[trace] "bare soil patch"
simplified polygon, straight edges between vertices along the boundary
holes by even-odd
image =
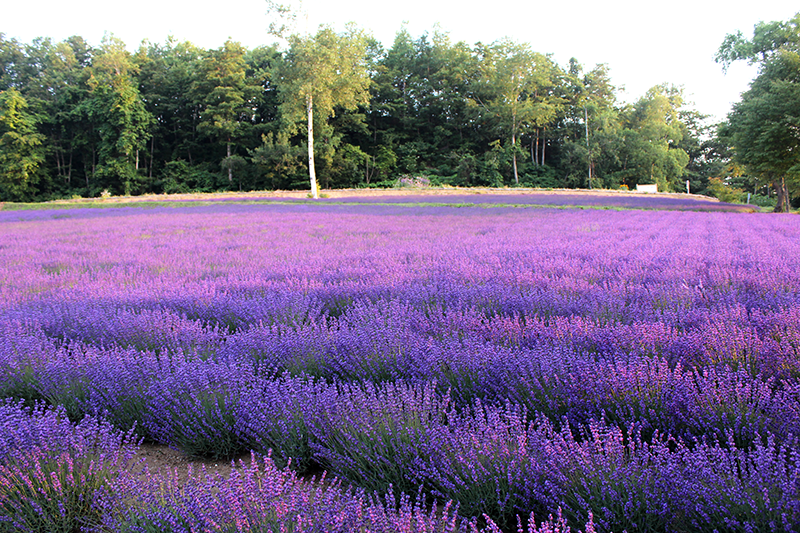
[[[243,454],[232,461],[216,460],[190,459],[182,453],[165,445],[155,444],[143,444],[140,448],[138,453],[134,459],[142,458],[149,471],[153,473],[168,471],[177,475],[179,484],[185,483],[188,478],[190,467],[195,475],[204,470],[210,474],[218,473],[226,478],[230,475],[235,463],[237,465],[242,461],[249,466],[251,462],[251,455]]]

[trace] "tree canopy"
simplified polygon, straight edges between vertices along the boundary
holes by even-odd
[[[489,44],[454,42],[440,27],[416,37],[402,27],[388,49],[354,26],[340,32],[324,25],[312,33],[287,35],[283,44],[249,49],[231,40],[212,50],[170,38],[159,44],[144,42],[133,52],[111,35],[95,47],[76,35],[57,44],[44,37],[27,44],[0,35],[0,99],[17,126],[3,125],[5,173],[0,200],[40,200],[83,195],[267,189],[310,189],[315,197],[319,188],[391,186],[404,176],[424,176],[430,183],[457,186],[502,186],[631,189],[642,183],[657,183],[660,191],[682,191],[689,179],[693,193],[707,191],[710,177],[722,179],[733,153],[754,191],[769,181],[765,168],[740,147],[747,134],[745,116],[757,109],[756,98],[744,99],[719,138],[703,115],[686,104],[682,89],[666,82],[627,103],[619,102],[608,64],[584,68],[575,57],[563,66],[526,44],[505,39]],[[720,47],[719,61],[754,60],[764,63],[763,76],[782,76],[782,85],[757,84],[766,109],[783,114],[783,128],[789,128],[797,114],[785,101],[794,91],[784,72],[790,67],[797,19],[765,26],[751,42],[735,34]],[[751,148],[766,160],[779,149],[765,137]],[[796,162],[782,166],[790,190]],[[10,171],[13,159],[27,171]]]
[[[39,180],[39,168],[44,159],[42,143],[45,136],[36,132],[36,120],[27,110],[28,104],[18,91],[13,88],[0,93],[0,196],[13,200],[23,199],[31,194]]]
[[[777,198],[775,212],[789,212],[792,193],[800,188],[800,78],[800,13],[787,22],[758,23],[755,27],[752,39],[747,40],[740,32],[726,36],[717,55],[717,60],[725,66],[738,59],[759,63],[759,73],[720,129],[720,136],[732,146],[735,161],[744,167],[752,183],[769,185],[775,190]]]
[[[286,126],[291,133],[295,132],[298,123],[305,117],[307,128],[308,164],[312,197],[318,198],[318,191],[315,167],[314,134],[315,119],[322,126],[335,117],[337,108],[347,112],[369,104],[368,90],[370,85],[366,53],[367,45],[365,36],[353,26],[344,33],[337,33],[325,26],[312,36],[302,36],[295,34],[289,37],[290,46],[278,71],[280,110]]]

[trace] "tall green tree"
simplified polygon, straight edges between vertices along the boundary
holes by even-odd
[[[27,112],[27,103],[18,90],[11,88],[0,93],[0,200],[24,201],[33,199],[36,194],[36,187],[40,178],[39,168],[45,158],[43,146],[44,136],[36,132],[36,119]]]
[[[616,89],[611,83],[607,65],[603,64],[596,65],[591,71],[584,73],[582,67],[575,58],[571,58],[565,78],[563,93],[566,100],[560,129],[556,133],[556,137],[563,140],[560,152],[560,166],[564,173],[564,184],[568,186],[593,188],[599,186],[613,187],[613,183],[606,179],[611,167],[617,166],[621,126],[618,110],[616,106]]]
[[[26,47],[26,67],[24,71],[24,95],[32,109],[40,119],[37,129],[46,136],[48,170],[50,175],[57,178],[53,183],[55,193],[65,193],[73,187],[73,178],[79,171],[81,164],[81,151],[86,142],[86,138],[92,136],[80,113],[75,112],[89,96],[87,81],[92,58],[91,48],[82,38],[74,36],[62,42],[54,44],[48,39],[36,39]]]
[[[154,118],[152,133],[147,151],[150,160],[146,162],[148,178],[152,179],[169,161],[188,160],[190,164],[194,164],[201,146],[197,130],[201,106],[192,93],[192,88],[196,78],[196,70],[205,53],[191,42],[179,42],[169,37],[164,43],[143,45],[135,56],[139,71],[137,76],[141,96],[147,110]]]
[[[775,212],[788,212],[790,208],[791,191],[800,187],[800,87],[800,54],[790,50],[782,50],[764,62],[757,77],[728,116],[728,121],[720,130],[721,135],[729,140],[734,149],[734,159],[745,167],[747,173],[759,183],[771,184],[776,192],[777,199]]]
[[[495,119],[499,127],[509,137],[514,183],[519,185],[518,156],[518,142],[520,134],[527,128],[532,128],[538,131],[554,122],[563,101],[549,89],[556,83],[558,69],[547,56],[532,51],[529,45],[503,39],[482,51],[483,57],[481,79],[484,87],[474,93],[473,97],[489,116]]]
[[[203,106],[198,127],[199,131],[215,138],[226,147],[226,157],[221,163],[223,168],[227,169],[228,185],[232,185],[234,168],[238,166],[240,156],[234,154],[232,147],[244,135],[250,124],[250,118],[254,113],[254,99],[258,91],[246,76],[247,65],[245,59],[246,51],[240,43],[228,40],[221,48],[209,51],[206,57],[201,61],[197,70],[197,76],[192,91],[196,98]]]
[[[687,153],[689,160],[685,170],[684,178],[690,182],[689,193],[703,193],[708,190],[710,178],[719,178],[731,164],[731,152],[728,146],[715,134],[719,125],[710,123],[709,116],[703,114],[696,110],[681,110],[679,114],[684,131],[682,140],[676,145]]]
[[[300,123],[305,122],[307,130],[309,177],[312,197],[318,198],[318,189],[315,165],[314,140],[314,126],[316,120],[322,125],[335,115],[335,109],[353,110],[359,106],[368,104],[370,79],[367,61],[367,38],[362,32],[351,25],[344,33],[337,33],[329,26],[321,26],[314,36],[290,35],[289,48],[278,74],[281,115],[290,131],[296,131]]]
[[[740,32],[726,36],[716,57],[725,69],[732,61],[743,60],[759,63],[759,73],[737,104],[720,130],[720,135],[734,147],[734,160],[744,166],[748,174],[759,183],[770,183],[777,195],[776,212],[789,212],[792,189],[800,187],[800,120],[800,12],[787,22],[760,23],[755,26],[753,38],[748,41]]]
[[[379,60],[373,76],[372,98],[368,112],[369,124],[373,137],[367,150],[378,165],[404,173],[433,172],[446,175],[455,171],[460,175],[455,183],[474,184],[475,173],[467,163],[473,159],[472,153],[484,149],[488,141],[484,142],[481,131],[486,128],[476,120],[478,114],[470,99],[478,73],[479,59],[465,42],[452,43],[447,33],[436,28],[414,40],[405,27],[396,34],[393,45]]]
[[[145,149],[153,119],[152,115],[148,112],[140,95],[135,77],[138,69],[122,41],[112,36],[106,36],[93,60],[90,71],[91,75],[87,83],[90,89],[90,97],[85,103],[85,113],[97,124],[99,161],[99,173],[103,179],[101,186],[127,194],[136,193],[148,189],[140,172],[140,152]]]
[[[26,60],[23,47],[16,39],[7,39],[4,33],[0,32],[0,91],[15,88],[19,90],[22,84],[20,70],[24,65]]]
[[[624,144],[621,159],[625,162],[621,171],[626,186],[633,187],[638,184],[658,184],[659,190],[666,191],[680,190],[680,180],[684,175],[689,159],[688,155],[679,145],[683,138],[684,128],[680,120],[680,110],[683,105],[682,90],[666,85],[660,85],[652,88],[625,113]]]

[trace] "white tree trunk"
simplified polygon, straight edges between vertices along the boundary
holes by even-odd
[[[512,151],[513,171],[515,183],[517,185],[519,185],[519,180],[517,163],[516,152],[516,134],[512,132]]]
[[[231,155],[231,144],[229,141],[227,144],[228,171],[228,175],[229,183],[232,183],[232,167],[230,159]]]
[[[155,135],[154,134],[151,138],[150,162],[149,167],[149,177],[152,178],[153,162],[154,143],[154,139]]]
[[[587,108],[584,104],[585,124],[585,137],[587,149],[588,167],[588,188],[592,190],[592,166],[591,153],[589,141],[588,116]]]
[[[546,133],[543,129],[541,153],[540,163],[541,165],[545,165],[545,160],[546,138]]]
[[[312,97],[310,94],[307,98],[308,130],[308,161],[310,181],[312,197],[317,200],[318,194],[317,183],[314,160],[314,144],[313,121],[313,102]]]

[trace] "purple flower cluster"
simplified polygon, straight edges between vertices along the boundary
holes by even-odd
[[[52,432],[79,431],[88,422],[164,443],[197,457],[230,458],[250,451],[273,459],[240,467],[230,480],[198,474],[182,489],[156,472],[120,481],[128,506],[113,504],[104,516],[108,527],[139,531],[253,530],[342,531],[355,529],[441,531],[566,531],[568,527],[596,531],[800,531],[800,283],[800,231],[791,217],[728,213],[323,205],[221,205],[196,207],[102,210],[102,215],[0,223],[0,395],[31,404],[41,399],[58,408],[6,406],[28,421],[55,417]],[[38,447],[33,438],[0,432],[0,461]],[[295,476],[323,469],[358,488],[306,482]],[[416,494],[416,504],[403,495],[388,503],[374,494]],[[433,502],[452,502],[446,510],[430,508]]]
[[[345,486],[338,480],[318,479],[304,480],[288,469],[278,470],[270,460],[253,457],[249,465],[242,462],[228,478],[203,472],[189,474],[188,482],[180,482],[176,477],[162,474],[141,476],[128,490],[136,499],[110,522],[115,527],[123,526],[124,531],[142,533],[156,532],[187,533],[198,531],[237,531],[248,532],[273,531],[350,533],[354,531],[443,533],[478,532],[476,525],[460,519],[450,504],[441,507],[410,499],[404,495],[396,499],[391,493],[383,499]]]
[[[45,531],[61,532],[89,530],[100,525],[111,510],[121,503],[123,495],[114,489],[113,484],[126,477],[137,447],[130,432],[126,434],[114,428],[108,422],[88,416],[76,425],[70,423],[63,408],[25,407],[20,404],[7,401],[0,406],[0,531],[36,532]]]
[[[278,469],[270,459],[253,456],[249,465],[242,460],[229,478],[205,472],[190,472],[187,481],[181,481],[177,476],[163,473],[155,475],[145,472],[126,488],[133,498],[127,507],[121,508],[106,521],[107,527],[133,533],[187,533],[195,531],[284,531],[316,533],[349,533],[355,531],[368,531],[380,533],[501,533],[501,529],[491,518],[483,515],[480,527],[477,519],[465,520],[457,515],[457,507],[450,503],[443,505],[425,504],[422,493],[413,498],[390,491],[382,496],[344,485],[337,479],[320,478],[302,479],[289,469]],[[557,516],[538,522],[531,515],[527,533],[568,533],[572,530],[559,509]],[[591,514],[585,528],[585,533],[596,533]]]
[[[347,486],[337,479],[303,479],[287,468],[277,469],[270,458],[253,456],[249,464],[242,461],[229,477],[190,470],[187,480],[170,471],[151,472],[143,465],[134,465],[133,459],[138,447],[130,436],[115,429],[106,421],[89,416],[76,425],[69,421],[63,408],[38,406],[31,408],[7,401],[0,406],[0,531],[33,532],[113,531],[128,532],[258,531],[345,532],[365,530],[379,532],[473,533],[499,531],[491,519],[482,527],[457,515],[457,507],[451,502],[443,506],[427,504],[421,494],[414,500],[403,494],[396,498],[391,490],[384,497]],[[546,531],[554,527],[566,528],[566,523],[549,520],[533,531]]]

